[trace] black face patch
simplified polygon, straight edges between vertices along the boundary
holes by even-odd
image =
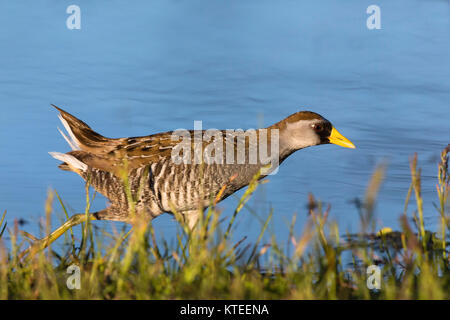
[[[313,130],[318,134],[320,138],[321,144],[325,144],[330,143],[329,138],[330,134],[331,136],[332,126],[330,122],[326,120],[322,120],[322,121],[317,122],[312,125]]]

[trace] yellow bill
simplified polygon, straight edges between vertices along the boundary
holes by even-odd
[[[356,148],[354,144],[349,140],[342,135],[333,127],[330,135],[329,138],[330,143],[338,145],[343,147],[350,148]]]

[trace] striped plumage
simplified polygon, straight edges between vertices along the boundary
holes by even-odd
[[[147,219],[151,219],[163,213],[176,211],[182,213],[191,228],[195,225],[201,208],[207,207],[220,192],[222,200],[248,184],[263,165],[259,160],[255,163],[249,162],[249,155],[246,151],[243,163],[226,164],[225,151],[223,155],[223,163],[195,164],[173,163],[172,152],[179,142],[172,139],[172,132],[157,133],[149,136],[113,139],[107,138],[93,131],[88,125],[56,106],[60,113],[60,118],[69,135],[68,137],[61,132],[73,150],[65,154],[54,152],[50,155],[64,162],[58,167],[64,170],[76,172],[99,192],[110,200],[110,207],[93,214],[98,220],[111,220],[131,222],[130,207],[125,186],[127,181],[135,203],[134,206],[136,214]],[[316,113],[305,111],[296,113],[281,121],[267,128],[269,140],[273,129],[279,129],[279,163],[296,150],[312,145],[327,143],[334,143],[349,147],[355,147],[336,131],[328,121]],[[223,149],[228,142],[233,148],[233,154],[237,155],[237,141],[231,139],[223,129],[220,133],[226,138],[223,143]],[[204,152],[209,143],[202,141],[197,146],[192,142],[191,152]],[[245,148],[250,149],[251,139],[246,135]],[[186,131],[195,141],[194,131]],[[261,131],[257,130],[255,134],[259,137]]]

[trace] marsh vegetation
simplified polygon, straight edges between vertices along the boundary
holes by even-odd
[[[230,218],[215,208],[214,198],[195,228],[191,230],[181,222],[175,239],[157,239],[151,221],[136,221],[130,231],[112,232],[94,229],[88,215],[92,196],[86,187],[86,212],[76,216],[64,231],[64,245],[57,247],[52,243],[57,237],[39,239],[21,230],[18,221],[10,221],[6,212],[0,216],[0,299],[450,299],[449,243],[450,223],[448,208],[448,191],[449,183],[448,156],[449,146],[441,154],[436,183],[435,212],[427,213],[439,216],[440,226],[435,230],[429,230],[424,221],[423,198],[421,192],[421,174],[416,156],[410,159],[411,183],[404,204],[400,204],[400,229],[376,228],[374,212],[378,200],[377,195],[385,173],[384,167],[380,166],[373,172],[364,198],[357,202],[361,228],[357,234],[345,233],[330,217],[330,208],[324,208],[321,202],[310,195],[308,207],[308,220],[300,234],[294,233],[297,215],[293,215],[287,243],[280,243],[275,236],[265,235],[274,212],[262,223],[259,236],[253,239],[245,238],[235,242],[232,236],[236,219],[261,182],[255,179],[248,187]],[[46,209],[46,235],[50,233],[53,200],[59,202],[69,219],[64,203],[55,190],[48,194]],[[75,264],[80,270],[80,289],[69,289],[67,268]],[[380,288],[368,289],[368,266],[380,267]],[[77,223],[81,225],[81,233],[74,230]]]

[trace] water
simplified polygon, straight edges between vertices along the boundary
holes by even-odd
[[[368,30],[366,25],[368,1],[257,1],[135,1],[132,5],[118,1],[78,1],[82,15],[81,30],[67,30],[66,25],[68,1],[0,2],[0,210],[8,209],[8,219],[21,218],[29,222],[22,228],[34,234],[38,233],[37,223],[44,214],[44,204],[48,188],[57,189],[72,214],[84,211],[84,185],[77,175],[58,170],[56,161],[48,155],[47,151],[69,151],[68,147],[56,129],[60,124],[50,102],[61,106],[86,122],[99,132],[110,137],[137,136],[180,128],[192,129],[194,120],[203,120],[203,128],[252,128],[273,123],[299,110],[312,110],[323,115],[358,147],[354,150],[328,145],[302,150],[292,155],[259,191],[249,204],[262,219],[273,207],[274,215],[270,231],[283,240],[293,213],[298,213],[297,233],[302,229],[306,216],[307,194],[311,192],[326,203],[332,203],[331,215],[343,230],[358,231],[358,214],[351,202],[355,197],[362,197],[369,178],[377,163],[388,161],[387,177],[380,192],[377,210],[379,225],[396,227],[410,181],[408,158],[417,151],[422,171],[427,225],[436,228],[439,216],[431,204],[436,201],[435,188],[439,151],[449,143],[450,59],[450,1],[376,1],[381,8],[382,30]],[[238,219],[237,237],[256,237],[261,223],[248,210],[243,210]],[[164,215],[155,220],[156,232],[171,238],[177,228],[172,216]],[[229,217],[237,203],[235,196],[219,204]],[[106,199],[98,197],[92,209],[103,209]],[[55,202],[55,210],[61,218],[61,207]]]

